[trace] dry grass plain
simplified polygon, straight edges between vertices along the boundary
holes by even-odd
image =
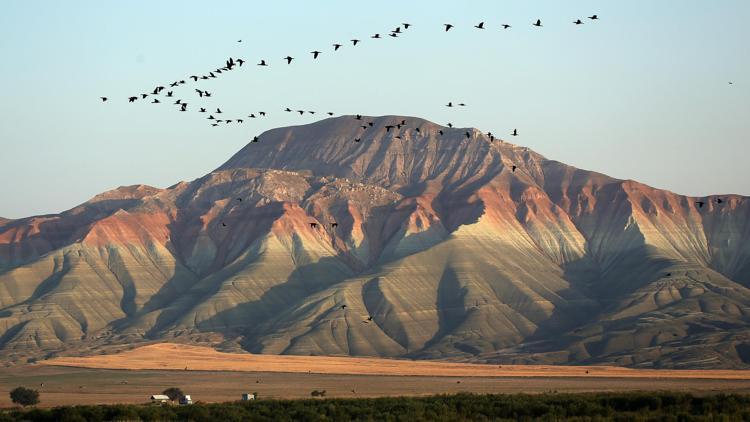
[[[0,369],[0,407],[10,406],[8,392],[16,386],[22,385],[40,390],[42,406],[77,404],[145,403],[149,395],[161,392],[167,387],[178,386],[198,400],[206,402],[236,401],[243,392],[258,392],[263,398],[309,398],[312,390],[327,390],[327,397],[368,397],[406,395],[423,395],[464,392],[485,393],[518,393],[655,390],[668,390],[707,394],[722,392],[750,393],[750,371],[656,371],[609,367],[570,367],[554,366],[480,365],[425,361],[414,361],[368,358],[288,356],[221,353],[209,348],[171,344],[156,344],[112,355],[101,355],[81,358],[63,357],[28,366]]]

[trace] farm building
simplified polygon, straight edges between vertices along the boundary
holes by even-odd
[[[179,399],[179,404],[182,405],[187,405],[194,404],[190,395],[185,395]]]
[[[158,403],[166,403],[170,401],[170,399],[168,396],[161,394],[158,394],[150,396],[150,400],[153,402]]]
[[[242,396],[242,400],[244,401],[255,400],[255,394],[253,393],[243,393]]]

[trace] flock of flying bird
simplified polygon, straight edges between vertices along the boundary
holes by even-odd
[[[187,84],[187,79],[180,79],[165,85],[156,86],[152,91],[127,97],[129,103],[145,100],[150,97],[152,104],[161,104],[166,98],[174,99],[174,89]],[[227,124],[233,123],[238,124],[243,124],[246,118],[258,118],[267,116],[267,111],[252,112],[246,117],[221,118],[220,114],[224,114],[221,109],[217,108],[212,112],[205,107],[197,107],[199,113],[208,113],[207,119],[212,126],[216,127],[222,123]],[[201,75],[191,75],[188,79],[192,79],[194,83],[218,78],[223,73],[231,71],[237,68],[241,68],[246,61],[240,58],[229,58],[224,65]],[[386,35],[395,39],[404,34],[413,25],[409,23],[402,23]],[[177,98],[172,104],[178,106],[179,112],[187,112],[189,103],[182,99]],[[194,89],[200,99],[211,97],[212,93],[206,90]],[[315,115],[316,111],[302,110],[294,110],[288,107],[284,111],[297,113],[301,116],[306,113]],[[324,52],[317,50],[310,51],[313,60],[318,59]],[[296,58],[289,55],[281,59],[289,66]],[[271,64],[265,59],[260,59],[256,66],[267,67]],[[448,102],[447,107],[465,107],[466,103],[458,103]],[[340,43],[332,43],[333,51],[339,51],[344,45]],[[483,20],[473,27],[477,29],[486,29],[485,22]],[[453,24],[447,23],[443,25],[445,32],[455,28]],[[361,39],[350,39],[352,47],[362,43]],[[536,27],[542,27],[541,19],[538,19],[530,25]],[[380,33],[376,33],[369,37],[375,39],[383,38]],[[505,30],[512,28],[510,24],[503,24],[499,26]],[[576,19],[572,24],[579,25],[584,23],[581,19]],[[598,16],[595,14],[587,18],[591,20],[599,20]],[[101,96],[102,103],[108,101],[108,97]],[[327,116],[333,116],[335,113],[328,111]],[[240,38],[237,43],[243,42]]]

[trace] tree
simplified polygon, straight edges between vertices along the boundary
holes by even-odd
[[[162,392],[162,393],[170,398],[170,400],[175,401],[180,399],[185,396],[183,392],[180,388],[176,387],[170,387]]]
[[[19,404],[23,406],[35,405],[35,404],[39,403],[39,394],[37,390],[30,389],[23,387],[17,387],[10,392],[10,397],[13,403]]]

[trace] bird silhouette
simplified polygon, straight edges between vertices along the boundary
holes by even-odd
[[[414,129],[416,130],[415,131],[418,133],[420,133],[420,128],[418,127]]]
[[[203,97],[203,91],[199,89],[195,89],[195,91],[200,95],[198,96]]]
[[[511,134],[513,136],[518,136],[517,128],[516,130],[515,128]]]
[[[181,103],[181,99],[176,100],[173,104],[176,105],[180,105]]]
[[[266,112],[262,111],[259,111],[258,113],[259,115],[264,117],[266,116]]]
[[[206,110],[205,108],[200,108],[199,112],[203,113],[207,111]]]
[[[356,39],[351,39],[353,40],[349,40],[353,43],[353,46],[356,46],[358,42],[359,44],[360,40]]]
[[[385,126],[386,132],[388,132],[395,126],[390,125],[387,125]]]
[[[514,173],[517,168],[517,167],[516,165],[512,165],[512,172]]]
[[[333,44],[334,50],[335,51],[336,51],[343,45],[339,44]]]
[[[304,110],[297,110],[297,112],[301,115],[305,114],[304,113]]]
[[[452,123],[448,123],[447,125],[449,128],[453,128],[453,127]]]
[[[439,130],[438,132],[441,137],[443,134],[443,130]]]
[[[321,53],[322,52],[315,50],[317,51],[312,51],[311,54],[313,54],[313,58],[315,59],[319,58],[318,57]]]
[[[142,99],[145,99],[148,95],[149,94],[141,94]]]
[[[573,21],[574,24],[579,25],[583,24],[583,22],[579,19],[575,20],[577,21]]]
[[[700,207],[701,209],[704,204],[704,202],[702,201],[696,201],[695,204],[698,205],[699,209]]]
[[[208,115],[210,116],[206,119],[211,120],[215,120],[214,116],[212,115]]]
[[[447,32],[452,28],[455,26],[451,24],[444,24],[445,30],[445,32]]]
[[[183,112],[187,111],[187,105],[188,105],[187,103],[183,103],[181,106],[181,107],[180,111]]]
[[[403,25],[404,29],[408,29],[408,28],[413,25],[409,23],[402,23],[402,27]]]
[[[398,34],[394,32],[395,33],[390,33],[389,36],[396,38],[394,37],[398,37]]]
[[[100,98],[102,102],[105,102],[109,99],[106,97],[100,97]]]
[[[458,106],[462,106],[462,107],[467,105],[464,103],[458,103]]]
[[[468,132],[465,132],[465,134],[466,138],[470,138],[471,136],[470,132],[466,131]]]
[[[240,124],[241,124],[245,121],[241,119],[240,119],[236,119],[236,122]]]
[[[259,141],[259,140],[258,136],[254,136],[254,138],[250,141],[254,143],[260,142]]]
[[[247,116],[250,118],[256,118],[255,114],[251,114]]]
[[[339,225],[335,222],[332,222],[331,224],[331,228],[335,228]]]
[[[724,201],[720,198],[717,198],[716,202],[718,203],[716,204],[722,204],[723,202]]]
[[[287,62],[289,64],[291,63],[294,58],[290,56],[288,56],[284,58]]]
[[[217,108],[215,112],[215,113],[219,114],[223,112],[219,109],[221,108]]]
[[[480,23],[474,26],[475,28],[480,29],[484,29],[484,22],[480,22]]]
[[[341,309],[346,309],[347,305],[343,304],[345,305],[341,305]]]
[[[206,90],[203,95],[206,97],[211,97],[212,94],[208,91]]]
[[[333,116],[335,114],[332,112],[328,112],[326,113],[330,116]]]
[[[541,27],[544,25],[541,24],[541,20],[539,19],[535,23],[531,24],[534,26]]]
[[[246,60],[241,59],[237,59],[237,62],[240,67],[242,66],[245,61]]]
[[[599,16],[595,14],[589,17],[588,18],[592,20],[596,20],[600,19],[597,17]]]
[[[354,142],[360,142],[361,139],[360,138],[356,138],[355,137]]]
[[[155,99],[151,102],[154,103],[159,103],[161,102],[157,99]]]
[[[267,66],[266,62],[264,62],[266,61],[262,59],[260,63],[258,63],[258,66]]]
[[[449,107],[453,107],[453,106],[452,102],[450,102],[445,106]]]
[[[166,96],[169,97],[173,97],[173,91],[168,91]]]
[[[376,39],[377,39],[381,38],[379,33],[377,33],[372,36],[371,37],[371,38]]]
[[[368,124],[367,122],[368,126],[372,127],[374,124],[373,122],[368,122]]]
[[[362,115],[358,114],[357,114],[355,118],[356,120],[360,120],[362,119]]]
[[[392,32],[393,33],[401,33],[401,29],[400,27],[396,27]]]
[[[507,29],[512,28],[512,26],[508,24],[502,24],[503,29]]]
[[[317,223],[313,222],[309,223],[311,228],[317,228]]]
[[[227,227],[226,223],[222,222],[221,225],[222,223],[222,227]]]
[[[315,111],[308,111],[309,114],[315,114]]]
[[[170,87],[177,87],[179,84],[180,83],[176,81],[172,83],[171,82]]]
[[[287,107],[284,111],[288,112],[292,112],[292,110],[291,109]]]

